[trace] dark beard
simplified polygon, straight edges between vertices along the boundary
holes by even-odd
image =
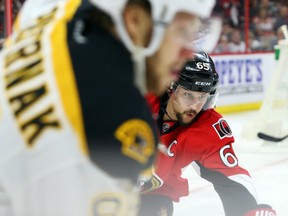
[[[188,127],[194,122],[198,114],[195,110],[188,110],[190,111],[185,111],[181,113],[177,112],[176,115],[177,120],[181,126]],[[192,120],[188,122],[184,122],[183,119],[183,115],[186,114],[190,114],[188,113],[193,113],[195,115],[193,119]]]

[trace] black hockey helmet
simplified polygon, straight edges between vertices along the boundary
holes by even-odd
[[[203,108],[204,110],[206,109],[215,107],[216,102],[218,98],[218,94],[217,90],[219,79],[218,73],[216,72],[215,65],[213,61],[209,55],[205,52],[201,51],[194,54],[194,58],[188,61],[180,72],[178,81],[173,84],[174,91],[178,85],[188,90],[201,92],[205,92],[210,94],[210,96]]]
[[[218,85],[219,77],[217,72],[216,72],[214,63],[210,56],[205,52],[197,52],[192,60],[188,61],[180,72],[179,76],[179,80],[175,83],[185,88],[192,91],[206,92],[211,94],[215,93],[216,90]]]

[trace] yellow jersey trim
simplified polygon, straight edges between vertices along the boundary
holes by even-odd
[[[70,0],[65,7],[65,12],[59,21],[58,19],[51,33],[51,44],[54,49],[52,49],[52,53],[56,80],[64,110],[72,126],[76,132],[79,138],[80,144],[80,148],[85,155],[89,154],[88,153],[88,148],[86,142],[81,108],[80,101],[77,89],[76,81],[74,76],[73,69],[69,53],[67,41],[67,22],[72,18],[79,6],[82,0]]]

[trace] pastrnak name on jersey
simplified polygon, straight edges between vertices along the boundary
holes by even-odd
[[[7,97],[19,129],[30,148],[35,144],[36,139],[47,129],[56,129],[61,127],[60,123],[55,113],[55,108],[52,102],[47,80],[47,73],[45,73],[44,49],[41,40],[45,28],[50,21],[55,16],[56,10],[52,10],[51,12],[42,17],[39,17],[35,23],[20,31],[8,42],[6,51],[4,54],[4,79]]]

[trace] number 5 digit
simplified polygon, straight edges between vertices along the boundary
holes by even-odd
[[[203,63],[204,67],[204,70],[209,70],[210,68],[209,63]]]

